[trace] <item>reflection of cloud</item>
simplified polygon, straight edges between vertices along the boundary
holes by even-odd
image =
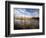
[[[38,15],[39,10],[38,9],[34,9],[24,8],[16,8],[15,11],[15,15],[18,16],[38,16],[39,14]]]

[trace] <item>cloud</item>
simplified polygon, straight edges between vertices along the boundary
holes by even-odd
[[[38,9],[34,9],[24,8],[16,8],[15,11],[15,15],[18,16],[38,16],[39,14],[38,15],[39,10]]]

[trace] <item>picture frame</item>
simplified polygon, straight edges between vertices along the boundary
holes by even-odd
[[[44,3],[35,3],[35,2],[16,2],[16,1],[5,1],[5,37],[15,37],[15,36],[31,36],[31,35],[44,35],[45,34],[45,22],[44,21],[46,20],[44,18],[45,18],[45,14],[44,13],[45,13],[45,4]],[[28,17],[29,15],[28,14],[31,14],[33,18],[38,16],[38,19],[39,19],[38,24],[39,27],[36,28],[36,26],[34,26],[34,28],[29,26],[30,28],[22,26],[20,29],[19,27],[15,28],[16,26],[14,26],[14,23],[13,20],[15,21],[15,23],[17,22],[15,20],[16,19],[16,16],[15,19],[13,19],[14,17],[13,18],[14,14],[18,15],[17,14],[21,16],[18,19],[22,16],[23,17],[22,15],[24,15],[24,17],[26,19],[29,19],[25,17]],[[18,10],[22,12],[22,10],[25,10],[28,11],[28,13],[27,12],[26,13],[21,15],[20,13],[18,13]],[[20,24],[21,26],[22,24],[26,24],[25,22],[24,23]],[[31,13],[29,13],[29,11],[28,10],[30,10]],[[21,19],[21,23],[23,19]],[[19,25],[18,23],[16,24],[15,25],[17,25],[18,24]],[[25,16],[25,14],[27,14],[26,16]],[[14,11],[14,9],[16,10]],[[35,29],[34,31],[33,29]],[[13,9],[13,8],[15,8]],[[31,8],[29,9],[29,8]],[[31,10],[33,10],[31,11]],[[41,10],[39,11],[39,10]],[[25,12],[25,11],[23,13]],[[39,21],[41,21],[39,22]],[[27,26],[28,24],[26,26]],[[39,30],[39,29],[41,29]],[[30,30],[32,30],[30,31]],[[14,11],[14,12],[13,12]],[[34,12],[33,12],[34,11]],[[16,13],[15,12],[16,12]],[[35,13],[34,12],[35,12]],[[13,13],[14,13],[14,14]],[[32,13],[33,13],[33,14]],[[40,18],[40,19],[39,18]],[[36,21],[35,21],[36,22]],[[20,23],[20,22],[19,22]],[[37,24],[37,23],[36,23]],[[14,32],[13,32],[14,31]]]

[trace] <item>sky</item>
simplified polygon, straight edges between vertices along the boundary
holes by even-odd
[[[15,16],[29,16],[34,17],[35,16],[39,16],[39,9],[35,9],[29,8],[15,8],[15,12],[14,10],[15,14]]]

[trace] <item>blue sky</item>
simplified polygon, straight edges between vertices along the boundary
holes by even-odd
[[[39,16],[39,9],[35,9],[29,8],[15,8],[15,15],[18,16]]]

